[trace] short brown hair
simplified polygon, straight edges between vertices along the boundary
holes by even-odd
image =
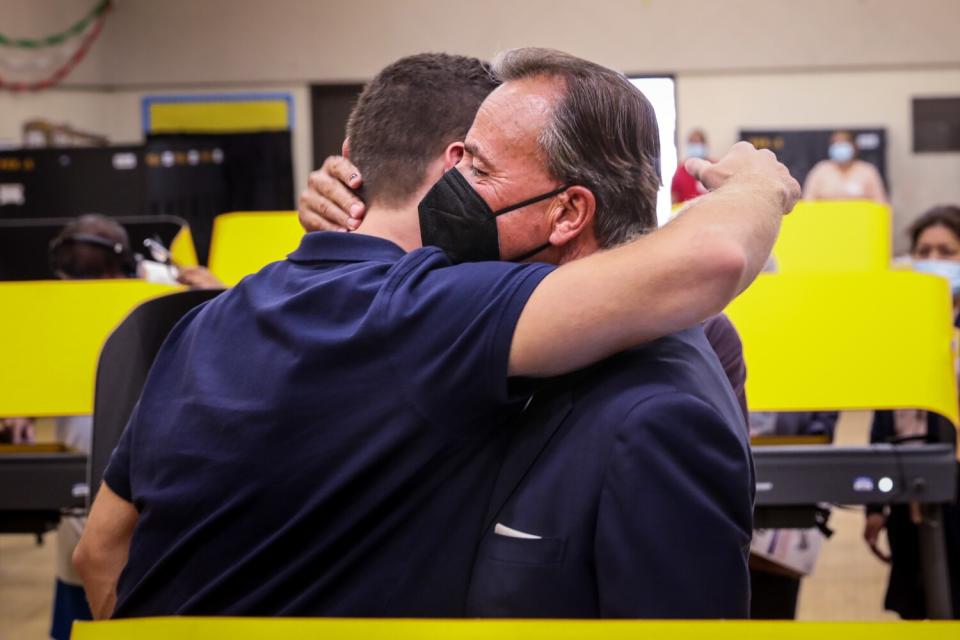
[[[601,248],[615,246],[656,228],[656,203],[660,184],[659,169],[660,152],[659,133],[654,109],[644,95],[623,74],[559,51],[537,48],[522,48],[503,52],[493,64],[495,74],[503,82],[537,76],[556,77],[565,83],[565,94],[554,107],[552,117],[540,135],[540,149],[552,178],[561,182],[581,185],[590,189],[597,201],[595,231]]]
[[[350,115],[347,126],[351,159],[363,173],[363,195],[368,202],[395,205],[405,203],[422,184],[428,166],[450,143],[463,140],[481,103],[498,84],[486,63],[474,58],[444,54],[419,54],[400,59],[386,67],[366,85]]]

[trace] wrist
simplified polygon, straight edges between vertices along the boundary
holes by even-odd
[[[753,173],[743,173],[732,176],[721,189],[728,189],[739,197],[751,199],[772,215],[779,216],[789,213],[788,206],[790,198],[788,193],[779,179],[765,174]]]

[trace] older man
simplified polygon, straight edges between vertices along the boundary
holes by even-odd
[[[700,328],[678,333],[548,384],[537,393],[507,453],[492,500],[472,578],[467,611],[468,615],[576,617],[747,617],[749,600],[747,553],[752,527],[753,476],[742,410]],[[522,177],[539,176],[586,187],[596,202],[595,208],[569,229],[570,218],[515,217],[512,222],[530,236],[503,250],[504,256],[537,256],[560,264],[618,245],[656,226],[658,134],[652,106],[622,75],[555,51],[523,50],[506,53],[494,64],[497,75],[511,84],[551,79],[565,84],[543,123],[509,119],[510,104],[519,97],[508,91],[497,92],[483,104],[466,139],[469,182],[488,200],[496,201],[496,188]],[[458,235],[438,233],[427,225],[422,233],[454,256],[466,256],[483,248],[484,232],[467,221]],[[321,197],[336,202],[345,194],[330,187],[333,176],[322,171],[314,177]],[[591,119],[578,118],[578,104],[593,101]],[[306,193],[301,216],[309,224],[312,193]],[[421,222],[431,223],[430,211],[421,207]],[[355,171],[342,159],[338,170]],[[537,243],[537,234],[546,234],[550,241]],[[485,149],[510,149],[500,156]]]
[[[117,575],[122,567],[115,615],[182,614],[297,615],[462,615],[471,565],[498,465],[494,444],[522,405],[530,378],[562,374],[703,319],[747,286],[765,262],[782,216],[799,196],[799,187],[774,157],[744,145],[700,177],[718,189],[688,214],[658,234],[558,267],[490,262],[452,266],[440,249],[420,248],[421,215],[433,233],[455,239],[466,222],[483,233],[482,254],[522,255],[591,222],[597,196],[581,184],[564,184],[535,163],[537,132],[548,124],[555,102],[583,79],[536,76],[506,82],[486,99],[501,132],[474,136],[468,155],[448,115],[477,84],[452,84],[451,56],[405,59],[385,69],[364,91],[348,126],[351,151],[377,152],[355,124],[374,120],[385,109],[398,132],[429,122],[404,190],[382,190],[369,182],[369,212],[359,234],[307,234],[299,249],[188,316],[174,331],[158,357],[137,409],[108,470],[77,555],[97,615],[111,614]],[[566,132],[592,134],[593,101],[580,100]],[[498,160],[531,170],[526,177],[500,168]],[[490,225],[489,209],[512,211]],[[475,190],[462,176],[468,171],[480,176]],[[536,224],[515,225],[526,215]],[[380,180],[396,187],[386,171]]]

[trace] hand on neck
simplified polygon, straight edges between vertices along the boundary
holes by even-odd
[[[353,232],[382,238],[393,242],[408,252],[422,246],[417,205],[419,201],[415,201],[396,206],[390,206],[371,202],[361,225]]]

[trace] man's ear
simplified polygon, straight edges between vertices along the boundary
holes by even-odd
[[[457,165],[464,155],[464,146],[463,142],[457,141],[449,144],[445,150],[443,155],[444,161],[443,171],[445,172]]]
[[[351,142],[348,135],[344,140],[342,144],[341,151],[341,155],[349,160],[349,152],[350,146],[349,142]]]
[[[586,240],[588,235],[590,239],[594,238],[593,224],[596,210],[596,201],[593,193],[585,187],[577,185],[569,188],[558,196],[558,204],[551,213],[551,234],[548,240],[555,246],[564,246],[577,239]]]

